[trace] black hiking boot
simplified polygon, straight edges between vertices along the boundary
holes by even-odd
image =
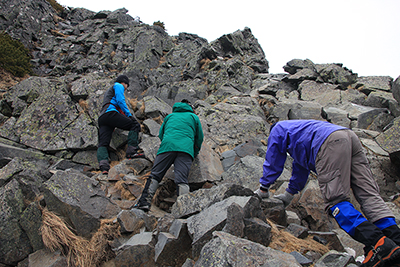
[[[126,151],[126,158],[129,159],[141,158],[145,158],[145,156],[143,152],[139,152],[138,147],[130,146],[129,145]]]
[[[385,236],[380,238],[370,251],[367,252],[364,260],[360,267],[376,267],[391,266],[395,266],[400,260],[400,247],[390,239]]]

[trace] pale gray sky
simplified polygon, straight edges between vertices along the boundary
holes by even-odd
[[[339,63],[361,76],[390,76],[395,79],[400,76],[400,0],[281,0],[234,1],[206,0],[192,2],[183,0],[153,0],[147,1],[111,0],[107,1],[91,0],[56,0],[59,4],[69,7],[82,7],[97,12],[103,10],[113,11],[124,7],[132,17],[140,17],[141,21],[151,25],[156,21],[164,22],[168,34],[172,36],[184,32],[196,34],[211,42],[223,35],[249,27],[263,49],[270,66],[269,73],[284,73],[282,67],[289,61],[296,58],[301,59],[309,59],[315,63]]]

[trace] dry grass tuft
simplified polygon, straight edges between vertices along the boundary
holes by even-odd
[[[157,116],[159,117],[153,118],[154,121],[161,125],[163,122],[163,118],[161,116]]]
[[[137,108],[139,100],[138,102],[137,98],[133,99],[129,98],[129,102],[131,106],[132,110],[136,111],[138,108]]]
[[[142,106],[140,108],[140,112],[141,114],[145,114],[145,103],[146,102],[142,101]]]
[[[200,66],[201,66],[200,68],[201,70],[205,70],[208,66],[211,61],[209,58],[202,58],[204,59],[200,60]]]
[[[125,183],[127,183],[123,180],[119,180],[115,185],[115,188],[121,192],[121,198],[126,200],[130,200],[132,201],[136,199],[136,197],[126,188]]]
[[[89,241],[79,236],[75,235],[72,231],[67,225],[64,220],[59,217],[46,209],[43,209],[42,214],[43,220],[41,230],[43,242],[46,247],[52,251],[60,250],[65,254],[67,258],[68,266],[93,266],[90,255],[94,252],[90,250]]]
[[[88,112],[89,106],[88,102],[82,99],[79,99],[79,106],[82,108],[83,112]]]
[[[92,267],[97,266],[102,262],[110,259],[115,256],[110,246],[110,242],[114,239],[119,236],[119,224],[113,223],[113,219],[103,220],[99,229],[92,237],[90,241],[74,234],[68,225],[60,217],[44,208],[42,214],[43,219],[41,229],[43,242],[46,247],[52,251],[60,250],[67,258],[68,266]]]
[[[269,220],[266,221],[271,225],[272,229],[271,231],[272,235],[272,240],[269,246],[274,249],[289,253],[293,251],[296,251],[302,254],[304,254],[309,251],[314,251],[319,253],[323,255],[331,250],[327,247],[315,241],[310,238],[302,239],[297,238],[288,232],[283,230],[279,230],[276,225]]]

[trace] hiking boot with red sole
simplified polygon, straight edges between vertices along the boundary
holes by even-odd
[[[134,153],[136,154],[128,155],[125,157],[128,159],[132,159],[141,158],[145,158],[145,157],[144,153]]]
[[[378,240],[378,241],[374,246],[367,254],[365,259],[359,267],[375,267],[392,266],[396,266],[400,261],[400,247],[390,239],[385,236]]]

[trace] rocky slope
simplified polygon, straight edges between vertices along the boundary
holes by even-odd
[[[335,262],[335,266],[354,266],[356,258],[362,254],[362,246],[347,236],[323,210],[323,205],[315,175],[311,174],[307,186],[285,211],[280,200],[271,199],[260,201],[252,192],[258,187],[270,124],[278,120],[297,119],[312,119],[325,120],[354,129],[361,140],[384,199],[394,212],[400,224],[400,214],[397,199],[400,189],[400,144],[400,77],[376,76],[361,77],[341,64],[317,64],[308,59],[293,59],[283,67],[285,74],[268,74],[268,62],[261,47],[249,28],[224,35],[211,43],[195,34],[184,33],[170,37],[162,28],[144,24],[126,14],[127,10],[94,12],[84,9],[69,9],[58,15],[45,0],[13,1],[0,4],[0,28],[26,45],[32,52],[35,75],[7,89],[0,101],[0,266],[64,266],[71,264],[82,266],[267,266],[326,266]],[[183,98],[191,99],[202,122],[205,139],[201,152],[194,162],[189,178],[191,193],[177,198],[173,181],[173,168],[168,172],[162,183],[151,211],[147,214],[132,208],[150,170],[159,144],[158,131],[164,117],[172,111],[172,105]],[[107,177],[98,173],[96,157],[97,135],[97,120],[103,94],[121,72],[129,76],[131,84],[127,91],[130,107],[142,125],[141,146],[147,159],[127,160],[123,159],[127,132],[115,131],[110,149],[113,166]],[[57,214],[70,228],[69,242],[59,240],[54,226],[62,224],[48,214]],[[291,164],[289,158],[284,172],[271,190],[279,193],[285,189],[291,174]],[[59,241],[52,244],[50,236]],[[75,248],[77,243],[86,245]]]

